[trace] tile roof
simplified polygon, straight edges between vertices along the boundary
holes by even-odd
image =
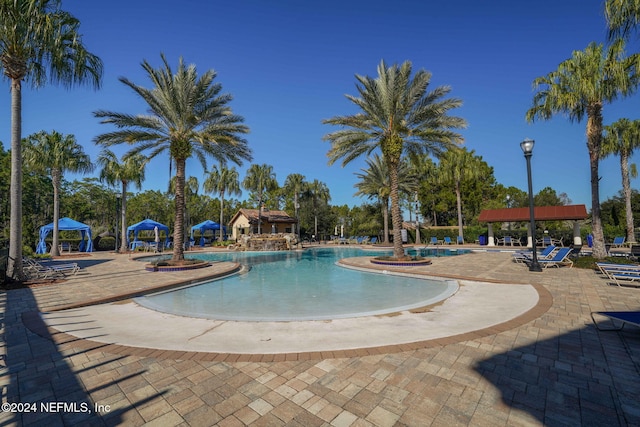
[[[588,218],[586,206],[582,205],[550,206],[542,206],[534,207],[534,218],[539,221],[550,220],[579,220]],[[529,207],[523,208],[509,208],[484,210],[479,214],[478,222],[497,222],[520,221],[528,221],[530,218]]]

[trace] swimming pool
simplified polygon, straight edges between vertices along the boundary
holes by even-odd
[[[357,248],[343,248],[325,247],[292,252],[256,252],[204,253],[189,256],[214,261],[235,261],[241,263],[249,272],[193,286],[135,299],[142,306],[163,312],[186,316],[225,320],[252,321],[275,321],[320,320],[378,315],[408,310],[429,305],[453,295],[458,286],[456,281],[434,280],[356,271],[335,266],[337,260],[348,257],[380,255],[380,251],[368,251]]]

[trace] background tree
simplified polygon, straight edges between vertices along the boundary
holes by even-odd
[[[305,198],[310,201],[312,208],[314,219],[314,232],[315,238],[319,240],[318,218],[321,206],[329,202],[331,198],[329,189],[325,183],[315,179],[306,186]]]
[[[50,254],[54,256],[59,256],[59,234],[58,221],[60,217],[60,189],[64,172],[87,173],[93,171],[94,167],[88,155],[84,153],[82,146],[77,143],[74,135],[64,135],[54,131],[47,133],[43,131],[27,137],[24,153],[24,161],[29,164],[32,169],[50,175],[52,180],[54,198],[53,199],[53,241]]]
[[[24,277],[22,263],[22,193],[23,189],[22,174],[22,115],[22,81],[29,81],[34,88],[42,87],[47,81],[55,84],[60,83],[66,87],[88,83],[99,89],[102,72],[102,63],[98,57],[90,53],[83,44],[79,28],[80,22],[72,15],[60,9],[60,0],[32,0],[28,1],[0,1],[0,67],[10,82],[11,100],[11,135],[10,234],[9,255],[7,276],[20,281]]]
[[[606,0],[605,5],[605,14],[609,28],[609,38],[614,39],[620,37],[627,38],[631,32],[636,30],[640,19],[640,2],[636,0]]]
[[[438,178],[441,183],[447,183],[451,185],[455,191],[457,211],[458,235],[464,237],[463,230],[462,197],[461,195],[463,183],[467,181],[473,181],[481,178],[481,169],[475,167],[474,151],[469,152],[465,149],[452,149],[441,155],[438,171]]]
[[[252,198],[257,201],[258,209],[258,234],[262,234],[261,223],[262,208],[265,201],[265,194],[269,191],[275,190],[278,186],[275,174],[271,165],[264,164],[260,165],[253,163],[247,171],[245,178],[242,183],[243,187],[252,194]]]
[[[294,173],[287,176],[283,187],[285,194],[292,196],[293,201],[294,215],[298,222],[296,225],[296,229],[295,233],[300,240],[300,223],[299,216],[300,198],[301,194],[305,191],[307,184],[305,180],[305,176],[298,173]]]
[[[248,133],[249,129],[242,124],[243,118],[233,113],[228,105],[232,98],[230,94],[221,94],[222,86],[214,81],[217,72],[210,70],[199,76],[195,65],[187,65],[181,57],[175,75],[165,57],[161,55],[163,66],[155,70],[146,60],[141,64],[155,86],[150,89],[137,85],[125,78],[120,78],[121,82],[133,90],[150,107],[147,115],[134,115],[100,110],[93,113],[105,123],[115,125],[118,130],[100,135],[94,139],[96,143],[107,147],[125,142],[134,146],[127,155],[150,151],[148,157],[152,158],[163,152],[167,151],[176,164],[176,176],[174,238],[173,261],[184,260],[184,232],[183,227],[185,215],[185,161],[194,155],[206,170],[206,157],[212,157],[220,161],[231,161],[238,164],[251,158],[251,152],[246,141],[238,135]]]
[[[242,194],[239,181],[239,175],[237,171],[234,167],[228,168],[224,163],[220,163],[219,167],[213,166],[213,168],[207,175],[203,184],[204,191],[210,193],[217,193],[220,199],[220,211],[219,222],[220,226],[219,241],[223,242],[224,214],[224,202],[226,194],[239,196]]]
[[[99,155],[97,162],[102,168],[100,172],[100,180],[105,182],[112,187],[117,183],[121,184],[121,203],[120,207],[121,239],[121,247],[115,249],[122,253],[127,253],[127,216],[126,212],[127,206],[127,193],[129,183],[133,184],[136,188],[140,189],[145,178],[145,168],[148,160],[143,156],[139,154],[126,157],[121,160],[110,150],[104,149]]]
[[[343,126],[344,128],[326,135],[324,139],[330,141],[332,146],[328,153],[330,165],[343,158],[343,166],[364,154],[370,154],[376,149],[380,151],[389,171],[391,186],[390,192],[394,242],[394,257],[399,258],[404,257],[401,234],[402,220],[399,202],[398,172],[402,158],[405,153],[412,158],[426,153],[438,155],[463,140],[462,136],[452,130],[466,127],[466,122],[461,118],[449,116],[447,112],[462,105],[460,100],[452,98],[442,100],[450,91],[450,87],[442,86],[428,92],[431,74],[423,70],[418,71],[412,78],[412,63],[407,61],[400,65],[393,65],[388,67],[383,60],[379,65],[377,78],[355,75],[358,82],[356,87],[360,97],[347,95],[348,99],[362,111],[353,115],[335,117],[324,121],[325,124]]]
[[[632,243],[636,242],[634,230],[634,219],[631,198],[631,189],[630,178],[637,178],[637,170],[634,164],[630,165],[629,160],[633,154],[634,150],[640,147],[640,120],[631,121],[627,119],[623,118],[604,128],[605,132],[602,142],[602,158],[606,158],[610,155],[618,155],[620,158],[620,163],[622,182],[622,191],[625,201],[626,233],[626,241]]]
[[[573,121],[581,122],[586,114],[587,118],[586,133],[590,164],[592,208],[593,256],[600,259],[606,256],[599,198],[599,175],[598,168],[601,155],[602,123],[602,114],[603,104],[611,102],[620,96],[626,96],[636,89],[638,82],[637,64],[640,58],[637,53],[625,58],[623,40],[616,40],[606,52],[602,44],[590,43],[584,51],[574,51],[572,57],[562,62],[557,69],[545,76],[536,78],[533,83],[535,91],[533,106],[526,113],[527,121],[532,122],[537,118],[547,120],[557,113],[564,113]]]

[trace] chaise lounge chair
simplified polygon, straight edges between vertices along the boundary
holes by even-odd
[[[439,243],[437,237],[433,236],[432,235],[430,242],[430,244],[437,245]]]
[[[559,249],[551,258],[547,259],[543,259],[539,260],[540,265],[544,268],[552,267],[569,266],[570,269],[573,265],[573,262],[568,257],[571,251],[571,248],[563,248],[565,247]]]
[[[616,237],[615,237],[611,245],[611,248],[619,248],[624,246],[625,242],[625,237],[623,236],[618,236]]]
[[[62,276],[75,275],[80,269],[77,263],[54,264],[48,265],[43,264],[31,258],[23,258],[24,268],[25,273],[31,278],[42,279],[49,279]]]
[[[449,236],[445,236],[444,239],[444,244],[451,245],[452,243],[452,241],[450,237]]]
[[[640,266],[636,265],[597,262],[596,265],[603,274],[616,283],[619,287],[621,286],[620,281],[640,281]]]
[[[532,255],[531,251],[518,251],[513,254],[513,262],[530,262],[532,259]],[[538,259],[551,259],[556,248],[553,244],[546,247],[546,248],[539,252],[537,254]]]
[[[591,317],[595,326],[598,330],[605,331],[617,331],[622,330],[626,323],[632,324],[640,327],[640,311],[597,311],[595,312],[591,312]],[[613,328],[601,328],[594,317],[598,315],[610,318]],[[620,326],[616,326],[615,320],[621,322]]]

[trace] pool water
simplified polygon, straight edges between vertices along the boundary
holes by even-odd
[[[224,320],[269,321],[318,320],[376,315],[412,309],[425,306],[449,297],[458,289],[455,281],[431,280],[386,274],[363,272],[336,266],[335,262],[344,257],[381,255],[380,251],[368,251],[357,248],[342,248],[326,247],[293,252],[241,252],[196,254],[190,257],[215,261],[237,261],[250,270],[245,273],[214,281],[135,299],[143,306],[159,311],[180,315]]]

